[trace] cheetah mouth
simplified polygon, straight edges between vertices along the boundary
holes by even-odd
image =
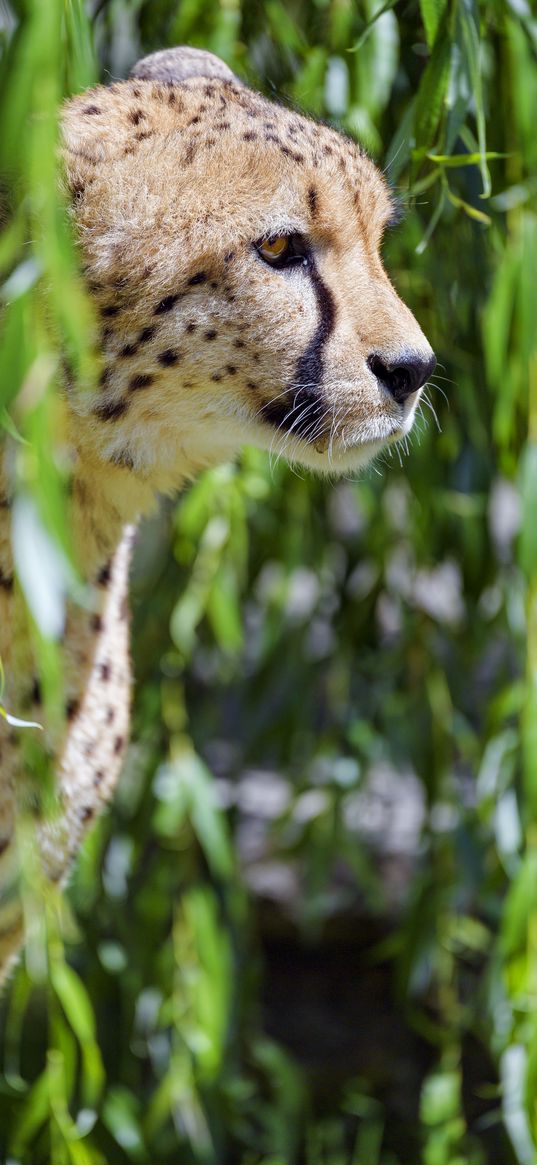
[[[320,455],[331,455],[341,451],[365,449],[395,443],[405,437],[413,426],[415,408],[408,409],[401,415],[402,410],[397,408],[397,415],[382,413],[375,415],[374,409],[366,420],[358,419],[348,405],[338,408],[324,403],[318,396],[302,388],[262,405],[260,415],[273,431],[273,442],[279,438],[286,447],[306,446]]]
[[[287,430],[272,427],[270,440],[266,435],[269,426],[265,426],[265,438],[259,441],[259,429],[256,443],[261,444],[271,455],[323,475],[334,476],[351,473],[364,469],[385,449],[404,439],[409,429],[398,422],[384,418],[374,425],[351,423],[348,419],[338,428],[333,414],[325,410],[318,415],[317,422],[322,428],[313,438],[307,431],[299,432],[299,423],[293,430],[291,421]]]

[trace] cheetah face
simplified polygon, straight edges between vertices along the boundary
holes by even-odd
[[[81,395],[74,408],[90,417],[101,456],[153,481],[158,488],[172,488],[179,464],[193,470],[234,454],[244,443],[252,443],[322,472],[344,472],[366,463],[377,451],[409,433],[422,387],[434,369],[435,358],[415,319],[396,294],[381,264],[380,247],[383,230],[395,212],[390,193],[379,171],[354,143],[328,128],[271,103],[246,88],[211,54],[177,49],[142,60],[131,79],[71,100],[65,114],[66,171],[74,197],[74,214],[88,280],[101,319],[104,366],[98,393]]]

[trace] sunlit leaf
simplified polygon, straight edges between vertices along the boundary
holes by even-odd
[[[507,156],[493,151],[488,151],[483,155],[476,153],[445,155],[439,155],[432,153],[427,154],[428,159],[439,165],[450,168],[455,168],[478,164],[482,162],[483,157],[487,160],[491,160],[503,158]]]
[[[414,110],[414,124],[416,147],[430,147],[435,137],[442,114],[449,80],[452,51],[452,44],[447,32],[447,20],[444,16],[438,31],[430,59],[422,76]]]
[[[490,176],[486,162],[486,139],[485,116],[483,102],[483,91],[481,77],[481,43],[479,33],[479,9],[476,0],[460,0],[458,14],[462,27],[462,40],[466,56],[473,97],[475,103],[477,130],[480,152],[480,165],[483,188],[483,197],[489,197],[491,190],[491,183]]]
[[[431,49],[434,45],[439,25],[447,5],[447,0],[420,0],[420,9],[427,38],[427,43]]]
[[[454,194],[452,190],[448,189],[447,196],[450,202],[456,207],[463,210],[468,217],[486,226],[490,225],[491,221],[490,217],[482,211],[466,202],[466,201]]]

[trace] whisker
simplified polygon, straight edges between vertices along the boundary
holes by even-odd
[[[448,408],[450,408],[450,402],[448,397],[446,393],[441,386],[437,384],[432,380],[428,382],[426,387],[430,387],[437,390],[443,397],[446,402]]]
[[[434,418],[437,428],[438,432],[441,433],[442,429],[437,415],[434,407],[431,402],[425,394],[422,394],[421,402],[429,408]]]
[[[454,379],[443,376],[439,374],[435,371],[431,377],[429,383],[434,382],[435,377],[437,379],[453,385],[455,387],[457,387],[457,383]]]

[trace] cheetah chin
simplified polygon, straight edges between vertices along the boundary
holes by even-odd
[[[435,358],[415,319],[393,289],[379,258],[382,233],[397,212],[386,181],[358,145],[334,130],[269,101],[245,86],[218,58],[199,50],[179,48],[151,55],[139,63],[128,80],[93,89],[67,102],[63,118],[63,153],[74,228],[88,290],[94,304],[102,363],[96,384],[74,384],[66,374],[65,401],[69,452],[73,467],[70,520],[73,542],[93,600],[91,612],[69,600],[62,632],[65,722],[50,724],[32,741],[40,772],[55,771],[56,813],[33,816],[43,875],[52,882],[63,883],[89,825],[113,793],[128,738],[130,680],[127,593],[132,523],[151,509],[159,492],[173,492],[202,469],[230,458],[247,442],[323,473],[343,473],[363,465],[382,448],[410,431],[421,390],[434,368]],[[12,457],[0,461],[0,653],[6,673],[5,703],[19,716],[42,722],[40,678],[11,550]],[[0,720],[0,965],[5,971],[23,939],[18,818],[36,793],[25,772],[20,733]]]

